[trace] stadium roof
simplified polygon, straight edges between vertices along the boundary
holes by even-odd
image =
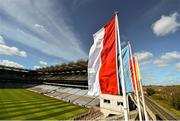
[[[10,67],[2,65],[0,65],[0,70],[9,70],[21,72],[29,72],[34,70],[20,68],[14,67]]]
[[[39,72],[79,72],[77,71],[82,72],[87,72],[87,65],[88,61],[86,60],[80,60],[76,62],[71,62],[66,64],[56,65],[48,67],[42,67],[44,68],[35,69]]]
[[[10,67],[2,65],[0,65],[0,70],[9,70],[21,72],[31,72],[46,73],[52,73],[57,72],[64,73],[64,72],[66,73],[71,72],[69,73],[82,72],[87,72],[87,65],[88,61],[86,60],[80,60],[76,62],[71,62],[66,64],[56,65],[51,66],[47,67],[39,68],[35,70],[20,68],[14,67]]]

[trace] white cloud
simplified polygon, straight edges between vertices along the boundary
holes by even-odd
[[[38,30],[47,32],[47,31],[43,25],[35,24],[34,27],[36,27]]]
[[[43,67],[43,66],[47,66],[49,64],[46,62],[41,60],[41,61],[38,62],[42,65],[40,66],[35,65],[33,68],[33,69],[37,69]]]
[[[176,66],[176,68],[179,72],[180,70],[180,63],[177,63]]]
[[[168,63],[172,61],[180,60],[180,52],[174,51],[170,52],[166,52],[165,54],[161,55],[161,57],[153,62],[153,64],[157,65],[159,67],[163,67],[168,66]]]
[[[24,66],[13,61],[5,60],[0,60],[0,65],[8,66],[11,67],[24,68]]]
[[[39,69],[41,67],[39,66],[34,66],[33,69]]]
[[[52,2],[48,0],[39,1],[23,0],[0,0],[0,8],[3,13],[5,17],[3,18],[8,18],[8,20],[0,19],[0,33],[19,43],[23,44],[28,47],[32,48],[45,54],[56,57],[66,60],[73,60],[81,58],[87,57],[87,55],[82,44],[80,36],[75,29],[70,15],[69,10],[64,7],[63,4],[60,4],[61,1],[56,1]],[[58,10],[57,7],[57,2],[58,2]]]
[[[48,63],[44,61],[40,61],[38,62],[42,65],[48,65]]]
[[[153,24],[152,23],[152,28],[155,35],[159,36],[163,36],[167,34],[176,32],[178,30],[180,26],[180,23],[177,21],[178,13],[176,12],[168,16],[166,16],[162,15],[160,19],[158,20]]]
[[[142,65],[144,65],[152,63],[152,59],[151,59],[149,60],[148,60],[140,62],[139,63],[140,67]]]
[[[6,45],[0,44],[0,54],[7,55],[16,55],[21,57],[25,57],[23,58],[27,57],[27,55],[25,51],[20,51],[18,48],[14,47],[10,47]]]
[[[3,36],[0,35],[0,54],[7,55],[16,55],[21,57],[25,57],[23,58],[27,57],[27,55],[25,51],[21,51],[17,48],[15,47],[11,47],[7,46],[4,40]]]
[[[0,35],[0,44],[5,44],[3,36]]]
[[[149,59],[153,57],[153,54],[152,53],[147,51],[142,51],[144,52],[138,52],[133,55],[137,56],[137,58],[140,62],[149,60]]]
[[[153,64],[157,65],[159,67],[164,67],[168,66],[167,62],[163,60],[159,60],[161,59],[153,61]]]
[[[180,60],[180,52],[175,51],[167,52],[161,55],[159,59],[153,60],[152,61],[153,54],[151,52],[145,51],[143,52],[138,52],[133,55],[137,56],[138,60],[140,65],[150,64],[151,63],[159,67],[164,67],[168,66],[168,65],[170,62]]]
[[[37,24],[33,25],[38,28],[43,28],[44,30],[44,26]]]
[[[180,52],[174,51],[170,52],[168,52],[161,56],[161,59],[168,61],[180,59]]]

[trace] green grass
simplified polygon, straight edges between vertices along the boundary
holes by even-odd
[[[180,118],[180,110],[176,110],[167,100],[163,100],[163,99],[156,95],[153,95],[149,97],[152,99],[166,109],[170,112],[175,116],[178,118]]]
[[[0,89],[0,120],[55,120],[68,119],[72,119],[73,117],[83,113],[87,112],[87,109],[68,103],[50,98],[24,89]]]

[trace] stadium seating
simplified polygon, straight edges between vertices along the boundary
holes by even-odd
[[[39,85],[37,86],[36,86],[29,88],[29,90],[37,92],[54,98],[59,99],[76,104],[83,106],[90,107],[94,107],[99,105],[99,99],[98,97],[96,98],[91,97],[87,95],[88,90],[84,90],[76,88],[69,88],[57,86],[45,85]]]
[[[55,66],[44,67],[36,70],[24,69],[10,67],[0,66],[0,87],[9,87],[24,88],[28,88],[28,90],[36,92],[44,95],[63,100],[84,106],[86,106],[90,107],[95,106],[99,104],[99,100],[100,99],[91,97],[87,94],[88,90],[87,89],[88,85],[87,78],[87,61],[81,60],[80,61],[68,63],[69,64],[53,65]],[[5,80],[5,82],[2,81]]]

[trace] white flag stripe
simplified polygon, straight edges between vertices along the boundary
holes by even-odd
[[[90,50],[89,56],[88,67],[88,84],[89,88],[88,95],[93,96],[98,96],[100,94],[99,77],[99,72],[101,65],[101,53],[103,46],[104,31],[104,28],[102,28],[102,29],[95,33],[93,37],[94,37],[94,43]]]

